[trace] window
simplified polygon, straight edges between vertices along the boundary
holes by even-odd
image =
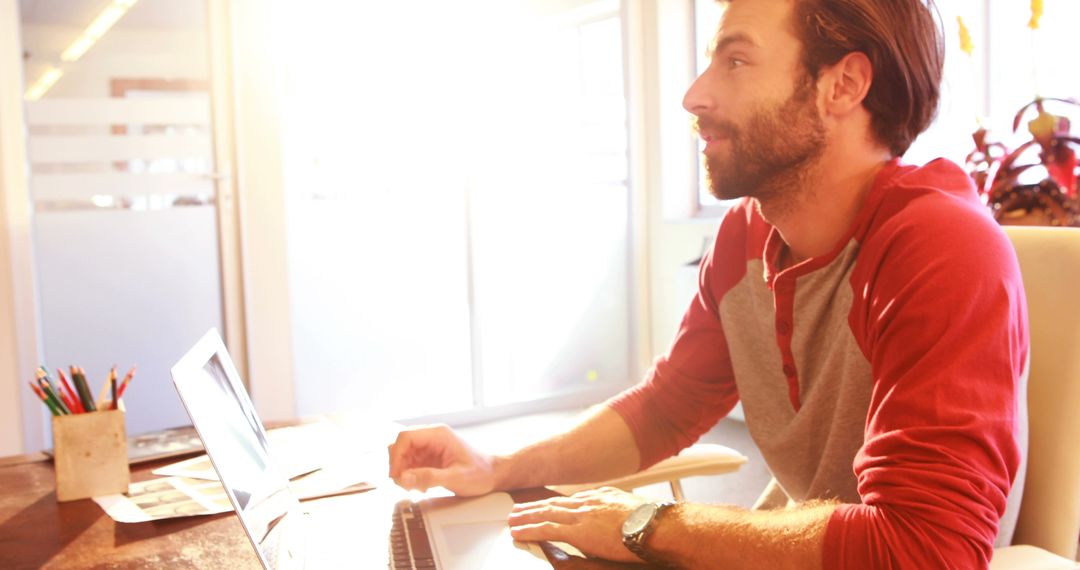
[[[941,17],[945,43],[945,63],[938,112],[934,122],[913,144],[904,157],[906,163],[921,164],[939,157],[944,157],[962,165],[967,154],[972,150],[973,144],[971,136],[985,112],[983,108],[986,94],[986,49],[977,49],[970,58],[960,49],[958,17],[962,17],[967,27],[976,34],[987,27],[985,6],[980,2],[957,3],[953,2],[938,2],[937,7]]]
[[[1030,30],[1031,5],[1027,2],[938,3],[945,32],[946,46],[946,62],[942,103],[935,123],[913,146],[904,159],[917,164],[941,155],[962,165],[973,146],[971,135],[982,123],[990,132],[990,137],[1014,148],[1031,137],[1022,123],[1018,133],[1012,133],[1012,122],[1016,111],[1037,96],[1072,98],[1080,97],[1080,75],[1065,71],[1072,68],[1068,58],[1075,50],[1070,24],[1080,20],[1080,3],[1069,0],[1045,0],[1043,16],[1038,30]],[[958,17],[962,17],[972,37],[975,52],[970,58],[960,50]]]
[[[612,1],[533,2],[325,2],[281,3],[280,35],[295,38],[284,52],[283,105],[290,289],[298,412],[303,415],[352,408],[397,418],[446,414],[562,398],[595,401],[634,380],[631,340],[626,114],[620,4]]]
[[[1011,129],[1011,122],[1018,109],[1036,96],[1067,98],[1080,98],[1080,74],[1076,73],[1076,23],[1080,21],[1080,3],[1075,0],[1043,0],[1044,13],[1038,30],[1032,32],[1027,25],[1030,19],[1030,2],[986,2],[990,25],[987,37],[981,42],[976,38],[976,49],[982,49],[986,55],[987,85],[986,105],[989,127],[1004,138]],[[1023,140],[1028,138],[1025,131],[1020,133]],[[1074,116],[1074,133],[1076,123],[1080,118]]]

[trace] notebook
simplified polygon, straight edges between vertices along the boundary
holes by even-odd
[[[512,568],[525,570],[551,568],[538,545],[526,545],[512,541],[506,521],[513,502],[507,493],[496,493],[475,499],[445,498],[417,502],[403,501],[395,507],[394,520],[386,537],[355,537],[361,531],[342,524],[341,517],[320,517],[325,511],[306,512],[289,488],[261,422],[216,328],[209,331],[171,368],[173,382],[242,525],[265,569],[342,567],[342,560],[364,560],[356,565],[370,568],[370,561],[385,556],[387,568],[438,568],[443,570]],[[357,547],[384,549],[380,553],[365,552],[363,557],[354,556]]]

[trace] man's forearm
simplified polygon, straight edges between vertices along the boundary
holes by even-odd
[[[770,511],[755,511],[725,506],[680,504],[666,511],[646,543],[647,552],[655,553],[657,559],[678,568],[820,569],[822,564],[822,553],[825,531],[829,518],[836,507],[836,503],[811,503],[796,508]]]
[[[630,428],[618,413],[604,404],[591,410],[583,420],[570,430],[528,446],[514,453],[494,458],[495,468],[496,488],[502,490],[535,487],[544,485],[593,482],[634,473],[640,467],[640,454]]]

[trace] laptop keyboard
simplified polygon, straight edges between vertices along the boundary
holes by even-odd
[[[393,521],[390,537],[390,561],[388,567],[393,570],[412,569],[424,570],[436,568],[431,547],[421,512],[420,507],[410,501],[402,501],[395,506]]]

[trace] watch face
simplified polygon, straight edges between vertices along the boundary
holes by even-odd
[[[653,503],[647,503],[636,508],[628,517],[624,523],[622,531],[624,535],[631,535],[642,531],[655,516],[658,506]]]

